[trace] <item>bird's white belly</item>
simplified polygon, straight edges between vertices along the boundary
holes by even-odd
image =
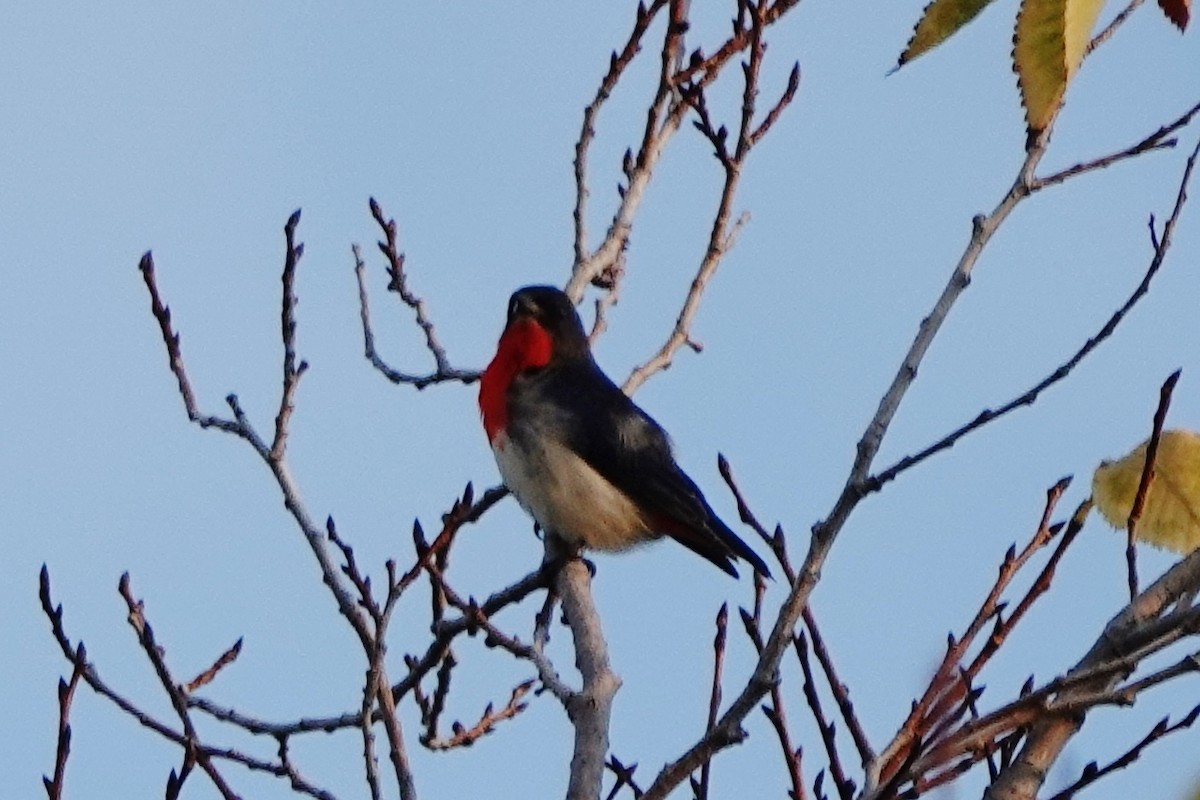
[[[504,483],[527,512],[546,530],[570,545],[603,550],[617,550],[629,547],[652,538],[652,534],[634,505],[627,497],[583,460],[563,445],[553,441],[531,448],[522,447],[502,432],[492,441],[492,448]]]

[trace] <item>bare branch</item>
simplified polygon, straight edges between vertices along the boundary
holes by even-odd
[[[711,730],[716,722],[722,697],[721,681],[727,637],[728,604],[723,602],[716,617],[716,632],[713,643],[714,659],[713,674],[706,730]],[[707,800],[711,767],[711,760],[704,763],[701,767],[697,800]]]
[[[1119,27],[1125,23],[1128,18],[1145,0],[1130,0],[1129,4],[1115,16],[1113,20],[1090,40],[1084,51],[1084,58],[1090,56],[1093,51],[1110,39]]]
[[[620,678],[611,670],[600,620],[592,599],[590,571],[580,559],[570,559],[563,563],[555,579],[555,590],[561,600],[564,614],[573,634],[577,664],[582,680],[581,690],[567,703],[567,711],[575,731],[567,794],[570,798],[591,798],[599,796],[609,747],[609,729],[613,699],[621,684]],[[554,537],[546,537],[547,552],[551,562],[560,561],[555,551],[556,541]]]
[[[1127,673],[1133,671],[1124,654],[1136,650],[1145,639],[1161,639],[1160,630],[1147,631],[1148,624],[1161,621],[1156,619],[1181,599],[1192,597],[1200,587],[1200,551],[1196,551],[1170,569],[1109,622],[1092,647],[1067,675],[1101,668],[1109,664],[1117,664],[1120,668],[1074,686],[1056,695],[1055,704],[1066,708],[1079,697],[1108,691]],[[1083,723],[1085,715],[1080,709],[1065,713],[1049,715],[1033,723],[1017,759],[1004,770],[984,795],[990,800],[1014,800],[1034,797],[1042,784],[1048,768]],[[1164,617],[1161,626],[1169,630],[1192,620],[1189,614],[1181,617]]]
[[[854,741],[864,767],[875,759],[875,753],[870,744],[863,726],[856,714],[849,696],[849,689],[839,678],[828,649],[821,634],[811,607],[805,609],[803,617],[808,632],[812,650],[822,668],[843,720]]]
[[[212,682],[220,671],[226,666],[234,662],[240,654],[243,642],[240,636],[234,644],[220,655],[211,666],[202,672],[195,678],[183,686],[184,695],[190,695],[198,689]]]
[[[653,0],[649,7],[639,5],[632,31],[620,53],[614,51],[610,60],[609,68],[603,77],[593,99],[584,110],[581,132],[575,146],[574,171],[576,198],[573,214],[575,263],[582,264],[587,256],[586,209],[589,192],[587,184],[587,158],[591,143],[596,135],[595,122],[601,108],[610,96],[628,67],[641,50],[641,43],[650,25],[658,14],[667,4],[667,0]],[[627,171],[626,177],[631,178]]]
[[[365,276],[365,264],[358,245],[352,246],[360,305],[360,318],[363,330],[365,356],[377,370],[393,383],[412,385],[419,390],[436,383],[451,382],[471,383],[479,379],[479,371],[457,369],[452,366],[444,349],[438,340],[435,327],[429,317],[424,301],[408,288],[404,254],[398,248],[396,222],[385,216],[379,204],[371,197],[369,210],[384,234],[384,240],[376,243],[388,262],[389,291],[395,292],[414,313],[416,323],[423,333],[427,349],[435,360],[435,371],[423,375],[404,373],[389,366],[378,354],[370,320],[368,295]]]
[[[286,444],[288,423],[294,410],[294,396],[300,378],[307,369],[307,363],[303,361],[296,365],[295,338],[296,327],[295,316],[296,296],[294,287],[296,267],[303,253],[303,245],[295,243],[295,231],[300,219],[300,210],[296,210],[289,218],[285,226],[286,256],[282,274],[281,339],[284,350],[282,389],[279,410],[276,417],[274,437],[269,456],[276,461],[283,457]]]
[[[239,428],[235,422],[217,417],[201,414],[183,362],[179,334],[173,330],[170,309],[162,301],[158,290],[154,264],[151,252],[147,250],[138,264],[151,298],[151,311],[158,323],[168,356],[170,369],[177,381],[179,391],[184,403],[189,420],[195,422],[202,428],[214,427],[229,433],[239,434]]]
[[[1166,379],[1160,390],[1160,399],[1153,419],[1152,432],[1147,444],[1145,458],[1136,492],[1127,521],[1127,542],[1126,549],[1127,579],[1131,603],[1138,594],[1138,581],[1136,563],[1136,527],[1143,511],[1147,495],[1155,475],[1155,463],[1159,444],[1173,390],[1181,375],[1181,370],[1177,370]]]
[[[1080,778],[1064,789],[1051,797],[1050,800],[1068,800],[1076,796],[1079,791],[1109,774],[1124,768],[1135,762],[1146,748],[1172,734],[1190,727],[1200,715],[1200,706],[1196,706],[1188,714],[1173,724],[1168,724],[1168,718],[1164,718],[1155,725],[1150,732],[1124,753],[1103,767],[1099,767],[1093,760],[1083,770]]]
[[[490,702],[482,713],[478,722],[470,728],[466,728],[460,722],[455,722],[452,727],[453,735],[447,738],[435,735],[423,739],[422,744],[433,750],[447,750],[462,747],[469,747],[484,736],[492,732],[497,724],[504,720],[513,718],[525,709],[528,704],[521,699],[533,686],[534,680],[530,679],[523,682],[514,688],[506,705],[496,711]]]
[[[1181,178],[1173,209],[1164,226],[1161,238],[1152,234],[1153,254],[1149,265],[1139,285],[1098,331],[1081,346],[1075,353],[1052,372],[1024,393],[995,409],[986,409],[971,420],[917,453],[903,458],[862,483],[862,492],[876,492],[899,474],[935,454],[951,447],[966,435],[1022,406],[1031,405],[1044,390],[1064,379],[1101,343],[1109,338],[1132,308],[1146,295],[1153,279],[1159,271],[1171,246],[1174,231],[1187,199],[1187,193],[1197,156],[1198,146],[1188,159]]]
[[[73,667],[69,682],[60,678],[58,686],[59,718],[56,754],[53,778],[43,777],[43,783],[49,800],[60,800],[64,795],[66,762],[69,756],[72,732],[69,720],[71,705],[76,689],[87,667],[86,651],[82,641],[76,648],[72,657]]]
[[[124,573],[119,582],[119,591],[126,603],[129,613],[128,621],[137,633],[139,640],[174,708],[183,726],[185,759],[194,759],[207,775],[223,798],[233,800],[239,797],[226,782],[213,763],[207,751],[202,746],[191,719],[183,689],[172,677],[163,657],[163,651],[156,641],[153,630],[145,616],[142,602],[133,597],[128,573]]]

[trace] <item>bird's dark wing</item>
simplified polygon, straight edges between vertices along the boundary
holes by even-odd
[[[560,421],[559,432],[567,446],[612,484],[632,498],[639,506],[660,512],[647,521],[659,532],[669,535],[736,578],[730,558],[744,558],[765,576],[771,575],[764,561],[717,517],[694,482],[676,465],[667,433],[626,395],[591,361],[566,366],[547,375],[542,389],[557,407],[581,410]]]

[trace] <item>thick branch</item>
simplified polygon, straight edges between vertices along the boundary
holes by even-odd
[[[1196,551],[1173,567],[1111,620],[1088,652],[1068,674],[1101,668],[1112,661],[1120,662],[1127,652],[1136,648],[1145,636],[1145,628],[1181,599],[1193,596],[1200,588],[1200,551]],[[1072,713],[1049,716],[1030,727],[1025,743],[1013,764],[1004,770],[985,794],[986,800],[1030,800],[1036,796],[1050,768],[1070,739],[1083,725],[1085,713],[1081,710]],[[1124,670],[1101,673],[1100,677],[1078,685],[1058,695],[1055,701],[1057,705],[1069,705],[1074,698],[1108,691],[1133,669],[1129,666]]]

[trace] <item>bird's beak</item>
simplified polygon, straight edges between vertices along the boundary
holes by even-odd
[[[538,310],[536,303],[527,296],[517,294],[512,297],[509,308],[507,323],[510,325],[517,320],[535,316]]]

